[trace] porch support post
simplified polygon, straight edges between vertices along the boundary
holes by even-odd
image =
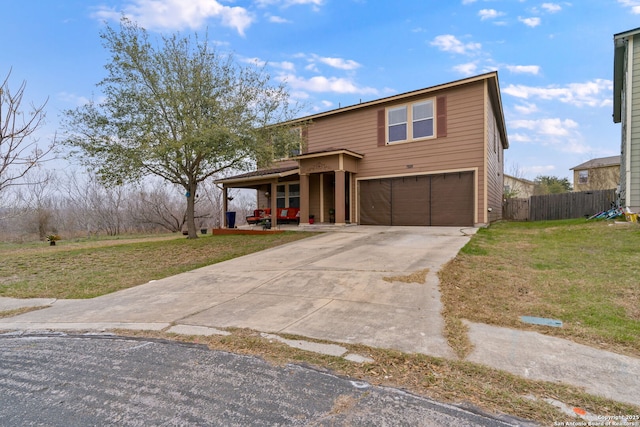
[[[335,225],[346,225],[345,216],[345,170],[340,170],[335,172],[335,200],[334,204],[335,208]]]
[[[228,189],[227,187],[223,185],[223,202],[222,211],[223,221],[222,219],[223,228],[228,228],[227,216],[226,213],[228,209]]]
[[[309,183],[310,179],[308,174],[301,174],[300,177],[300,224],[309,224]]]
[[[272,228],[276,230],[277,222],[277,180],[272,182],[271,183],[270,190],[271,198],[271,202],[270,206],[271,210],[271,220]]]

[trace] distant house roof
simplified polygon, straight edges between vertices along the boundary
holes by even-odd
[[[620,165],[621,156],[617,155],[618,156],[613,156],[593,159],[581,164],[570,169],[572,170],[583,170],[604,167]]]
[[[528,180],[524,178],[520,178],[516,177],[506,174],[504,174],[504,176],[505,178],[517,181],[530,185],[535,185],[535,182]]]

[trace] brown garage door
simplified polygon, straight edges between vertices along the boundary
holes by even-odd
[[[359,181],[360,207],[360,225],[397,225],[432,226],[468,226],[473,225],[473,172],[462,172],[448,174],[413,176],[408,177],[368,180]]]

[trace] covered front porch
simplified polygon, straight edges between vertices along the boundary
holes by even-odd
[[[256,202],[257,209],[269,209],[271,226],[276,226],[286,220],[277,218],[288,218],[285,222],[290,223],[292,212],[296,212],[296,222],[301,225],[320,224],[331,224],[342,226],[355,222],[356,209],[355,184],[358,162],[363,156],[346,149],[334,149],[313,153],[305,153],[290,160],[280,167],[260,170],[215,181],[223,186],[224,211],[228,211],[228,190],[232,188],[253,189],[257,191]],[[228,227],[227,218],[225,217],[223,226]]]

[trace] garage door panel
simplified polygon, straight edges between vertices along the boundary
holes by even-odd
[[[390,180],[384,179],[374,180],[360,181],[360,224],[365,225],[391,225],[391,184]]]
[[[469,226],[473,226],[473,202],[474,198],[473,185],[473,172],[464,172],[432,176],[432,188],[431,225],[436,226],[458,226],[462,225]]]
[[[391,180],[392,202],[392,225],[401,226],[407,225],[426,226],[430,224],[430,205],[429,188],[430,176],[412,176],[410,177],[395,178]]]

